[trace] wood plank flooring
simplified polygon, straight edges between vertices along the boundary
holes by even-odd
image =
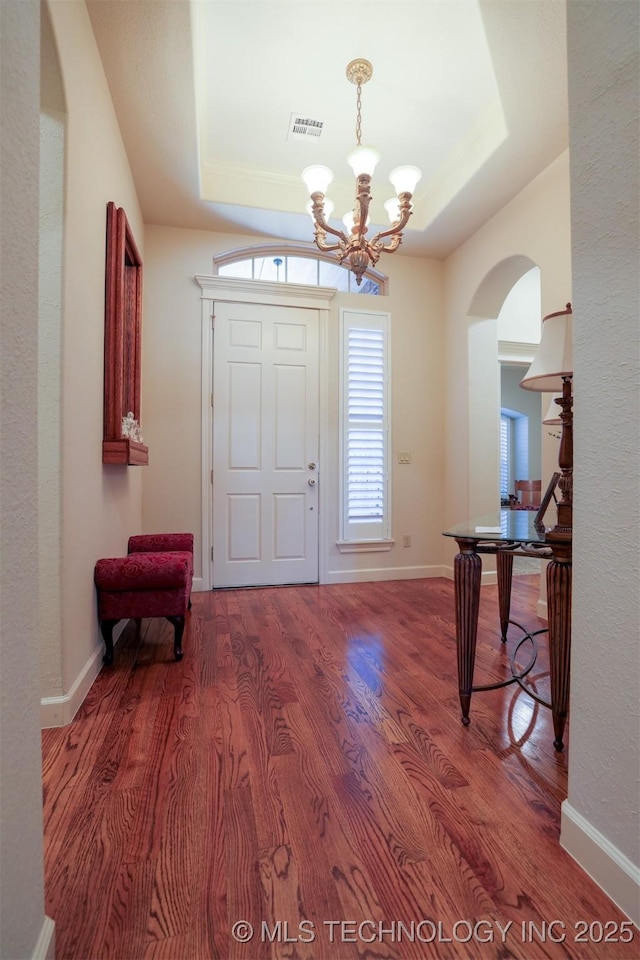
[[[640,956],[639,933],[559,846],[560,804],[566,795],[567,755],[554,752],[550,712],[513,686],[473,695],[470,727],[462,727],[457,693],[453,583],[441,579],[224,591],[194,595],[180,664],[172,660],[172,629],[166,621],[145,621],[140,645],[129,627],[117,647],[114,667],[103,670],[74,721],[67,727],[42,732],[47,913],[55,920],[57,960],[210,960],[279,960],[351,960],[594,958],[620,960]],[[508,656],[499,639],[496,587],[482,587],[475,683],[488,683],[509,675]],[[512,617],[537,630],[538,576],[514,577]],[[540,694],[549,696],[545,636],[531,678]]]

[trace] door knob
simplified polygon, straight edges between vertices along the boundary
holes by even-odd
[[[309,478],[308,481],[308,485],[310,486],[314,486],[316,483],[316,479],[314,478]]]
[[[308,463],[308,467],[310,470],[314,470],[315,469],[317,464],[313,461]]]

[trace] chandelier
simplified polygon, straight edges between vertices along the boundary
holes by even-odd
[[[326,189],[333,179],[333,173],[328,167],[320,165],[309,166],[301,173],[311,198],[308,208],[314,222],[316,244],[321,251],[335,251],[339,262],[347,261],[359,287],[366,269],[376,264],[382,252],[395,252],[402,242],[402,232],[412,213],[412,195],[422,174],[416,166],[402,166],[394,169],[389,177],[397,196],[384,203],[392,226],[379,232],[371,240],[366,237],[369,222],[370,188],[372,175],[380,158],[378,151],[361,143],[361,86],[369,81],[373,72],[372,64],[363,58],[350,61],[346,69],[346,76],[357,88],[356,148],[348,155],[347,160],[356,178],[356,196],[353,210],[345,215],[343,222],[348,232],[334,229],[326,222],[333,208],[332,202],[325,198]],[[326,243],[327,233],[338,238],[337,243]]]

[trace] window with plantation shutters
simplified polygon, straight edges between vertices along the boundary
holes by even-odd
[[[500,493],[501,501],[508,501],[510,490],[510,477],[511,445],[510,441],[511,435],[511,419],[502,413],[500,423]]]
[[[502,407],[501,411],[500,428],[500,491],[501,501],[507,501],[510,494],[514,494],[516,479],[529,479],[529,418],[520,412]]]
[[[343,363],[342,368],[342,540],[347,541],[380,541],[389,539],[389,465],[388,460],[389,438],[388,387],[389,348],[389,315],[342,310],[341,314]]]

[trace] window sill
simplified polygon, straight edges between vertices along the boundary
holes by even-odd
[[[380,540],[352,541],[337,540],[336,544],[340,553],[358,553],[390,551],[395,543],[395,539],[382,539]]]

